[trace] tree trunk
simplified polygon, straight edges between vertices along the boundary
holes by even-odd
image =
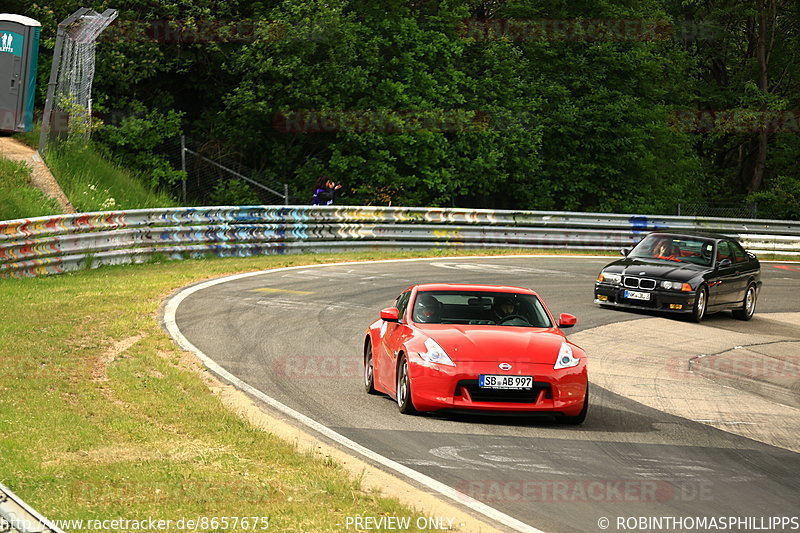
[[[757,56],[759,67],[759,89],[764,93],[768,93],[768,71],[769,63],[767,49],[768,18],[773,10],[775,0],[761,0],[758,5],[759,15],[757,45]],[[765,116],[766,105],[762,104],[760,109],[762,116],[760,122],[761,128],[758,133],[758,142],[756,159],[751,180],[748,189],[748,193],[754,193],[760,190],[763,180],[767,156],[768,142]]]

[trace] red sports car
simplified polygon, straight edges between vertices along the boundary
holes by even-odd
[[[397,298],[394,305],[380,312],[380,319],[369,326],[364,343],[365,388],[368,394],[384,393],[396,399],[400,412],[408,414],[420,411],[495,411],[554,414],[567,423],[581,424],[586,416],[589,402],[586,355],[582,349],[568,341],[560,329],[576,324],[575,316],[561,313],[557,326],[550,312],[534,291],[518,287],[478,285],[427,284],[410,287]]]

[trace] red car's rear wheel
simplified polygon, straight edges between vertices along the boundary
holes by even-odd
[[[365,343],[364,364],[364,375],[365,391],[369,394],[378,394],[374,386],[374,368],[372,348],[372,344],[370,340]]]

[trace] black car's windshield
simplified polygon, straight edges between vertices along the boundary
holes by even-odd
[[[534,295],[502,292],[460,291],[421,291],[417,294],[412,314],[413,322],[441,324],[459,324],[536,327],[546,328],[552,326],[548,315],[539,299]]]
[[[710,267],[713,255],[713,241],[705,239],[682,236],[674,236],[653,234],[646,237],[631,251],[627,257],[689,263]]]

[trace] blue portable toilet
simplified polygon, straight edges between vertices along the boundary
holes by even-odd
[[[41,23],[26,16],[11,14],[0,14],[0,131],[13,132],[30,132],[33,126],[34,104]]]

